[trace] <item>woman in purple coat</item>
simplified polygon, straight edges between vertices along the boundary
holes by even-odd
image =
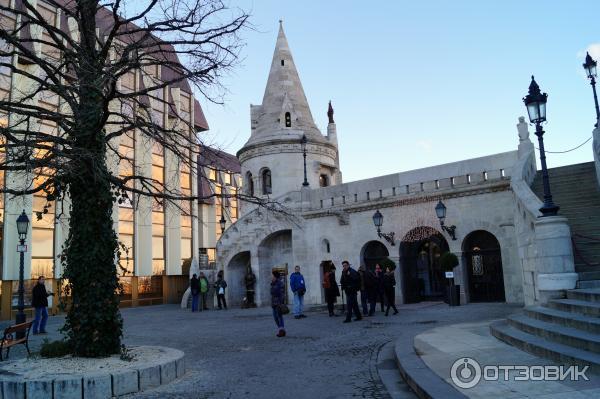
[[[281,307],[284,303],[284,285],[279,271],[274,270],[272,272],[271,293],[271,297],[273,316],[278,329],[277,337],[282,337],[286,335],[284,324],[283,315],[281,311]]]

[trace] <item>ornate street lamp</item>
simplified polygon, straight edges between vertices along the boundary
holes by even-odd
[[[221,233],[225,233],[224,232],[226,228],[226,219],[225,219],[223,214],[222,214],[220,219],[219,222],[221,230]]]
[[[390,243],[390,245],[394,246],[395,244],[394,239],[395,233],[393,232],[387,233],[383,233],[381,232],[381,228],[383,224],[383,216],[378,209],[373,216],[373,221],[375,226],[377,230],[378,236],[381,238],[383,238]]]
[[[595,79],[597,75],[597,63],[587,52],[585,62],[583,66],[586,72],[588,79],[590,79],[590,83],[593,89],[595,108],[597,121],[595,125],[596,127],[600,116],[600,112],[596,90],[596,81]]]
[[[443,231],[446,231],[452,239],[452,240],[456,240],[455,229],[456,231],[456,226],[454,225],[450,226],[446,226],[445,224],[446,212],[446,207],[441,200],[440,200],[436,206],[435,208],[436,214],[440,222],[440,225]]]
[[[548,216],[556,216],[560,207],[553,203],[550,187],[543,140],[544,131],[541,124],[546,121],[546,111],[547,93],[541,93],[540,89],[533,76],[529,89],[529,93],[523,99],[528,111],[530,122],[536,126],[535,134],[538,138],[542,171],[544,194],[544,205],[539,209],[543,217]]]
[[[17,228],[20,244],[17,249],[20,253],[19,281],[18,296],[18,311],[16,315],[16,324],[20,324],[26,322],[26,316],[24,312],[24,254],[27,249],[25,242],[28,231],[29,224],[29,220],[24,210],[22,213],[16,220]],[[24,336],[24,332],[20,332],[16,334],[18,338],[22,338]]]
[[[306,164],[307,150],[307,138],[305,134],[304,133],[301,139],[301,145],[303,154],[304,168],[304,180],[302,186],[306,187],[310,185],[309,184],[307,180],[307,168]]]

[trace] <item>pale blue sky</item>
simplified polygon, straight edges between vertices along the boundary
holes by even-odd
[[[461,1],[349,1],[240,0],[230,3],[251,11],[254,30],[241,33],[247,45],[243,52],[244,62],[224,82],[230,91],[223,107],[202,102],[211,130],[211,139],[229,152],[235,153],[249,137],[249,104],[260,104],[267,78],[280,18],[284,20],[284,27],[316,124],[325,132],[327,102],[332,99],[338,131],[341,166],[345,182],[516,149],[518,142],[516,126],[518,116],[527,114],[522,102],[533,72],[541,88],[549,94],[545,143],[548,151],[559,151],[574,147],[590,137],[595,118],[591,88],[581,66],[586,49],[600,41],[598,26],[600,4],[597,0],[581,1]],[[592,160],[592,147],[590,143],[568,154],[548,154],[549,167]],[[600,56],[600,44],[594,48],[596,56]]]

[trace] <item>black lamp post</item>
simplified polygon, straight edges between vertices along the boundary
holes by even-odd
[[[28,232],[29,220],[24,210],[23,210],[22,214],[18,217],[16,221],[20,244],[17,249],[20,253],[19,283],[18,294],[18,311],[16,315],[16,324],[20,324],[26,322],[26,316],[24,312],[24,253],[26,250],[25,240]]]
[[[440,225],[443,231],[446,231],[452,239],[452,240],[456,240],[455,229],[456,231],[456,226],[454,225],[450,226],[446,226],[445,223],[446,211],[446,207],[441,200],[440,200],[436,206],[435,208],[436,214],[440,222]]]
[[[390,245],[394,246],[395,244],[394,239],[395,233],[393,232],[387,233],[383,233],[381,232],[381,228],[383,224],[383,216],[378,209],[373,216],[373,221],[375,226],[377,230],[378,236],[381,238],[383,238],[390,243]]]
[[[307,170],[306,161],[307,153],[306,149],[307,145],[307,138],[305,134],[304,133],[301,139],[301,145],[303,153],[304,171],[304,180],[302,186],[306,187],[310,185],[309,184],[307,180]]]
[[[528,111],[530,122],[536,126],[535,134],[538,138],[542,171],[544,194],[544,205],[539,209],[543,217],[548,216],[556,216],[560,207],[553,203],[549,182],[543,139],[544,131],[541,124],[546,121],[546,111],[547,93],[541,93],[539,86],[532,75],[532,80],[529,89],[529,93],[523,99]]]
[[[596,79],[597,73],[596,66],[597,68],[597,63],[587,52],[585,62],[583,66],[586,72],[588,79],[590,79],[590,83],[593,89],[594,100],[595,104],[595,108],[597,121],[600,119],[600,112],[596,90]],[[596,122],[595,126],[597,126],[597,122]]]

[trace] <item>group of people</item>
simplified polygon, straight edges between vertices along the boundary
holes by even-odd
[[[207,302],[209,287],[209,282],[204,273],[200,271],[199,275],[195,274],[194,273],[190,281],[190,289],[192,300],[192,312],[196,312],[200,310],[208,310],[208,302]],[[224,278],[223,272],[222,270],[217,273],[217,279],[214,283],[214,288],[217,295],[218,309],[223,309],[227,310],[227,305],[225,297],[225,290],[227,284]]]
[[[353,269],[348,261],[342,261],[343,268],[339,287],[336,280],[335,273],[336,268],[333,264],[323,275],[323,286],[330,318],[336,316],[334,307],[340,294],[340,285],[346,300],[346,317],[343,323],[350,323],[354,314],[354,320],[358,321],[367,316],[374,316],[377,302],[380,302],[383,313],[385,304],[385,316],[389,315],[390,307],[396,315],[398,311],[395,305],[395,290],[396,282],[393,269],[387,267],[385,273],[379,264],[375,265],[375,270],[367,270],[364,266],[360,266],[358,270]],[[283,315],[289,311],[285,303],[285,285],[278,270],[273,270],[271,282],[271,302],[274,321],[278,329],[277,338],[286,336]],[[298,319],[305,318],[303,311],[306,288],[304,278],[300,272],[300,266],[295,266],[295,271],[290,276],[290,287],[294,295],[293,310],[294,318]],[[362,314],[358,304],[358,295],[360,291]]]
[[[344,323],[351,322],[353,314],[355,322],[361,320],[363,316],[374,316],[377,302],[381,304],[381,310],[383,313],[385,304],[385,316],[389,315],[390,308],[394,309],[394,314],[398,313],[395,303],[395,290],[396,282],[393,270],[389,267],[383,272],[380,265],[376,263],[375,270],[367,270],[362,264],[357,271],[353,269],[348,261],[342,261],[343,268],[340,280],[340,285],[346,300],[346,316]],[[330,318],[336,316],[334,306],[340,294],[335,275],[336,267],[332,264],[330,270],[326,271],[323,278],[323,285],[325,292],[325,297],[327,304]],[[358,293],[360,292],[362,314],[358,304]]]

